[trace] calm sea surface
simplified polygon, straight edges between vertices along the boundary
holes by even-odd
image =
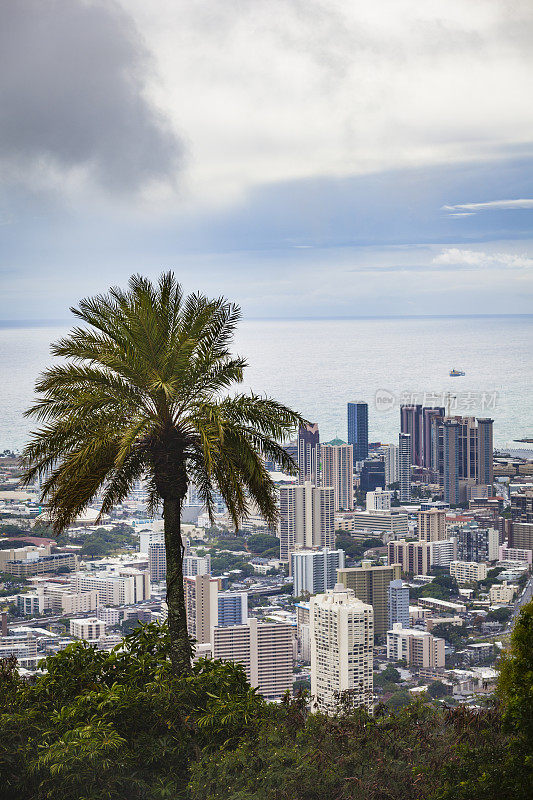
[[[365,399],[369,405],[369,433],[371,441],[396,442],[399,426],[399,403],[404,402],[425,402],[430,405],[446,403],[446,392],[452,395],[448,400],[457,413],[495,418],[494,433],[496,446],[512,446],[514,439],[533,436],[533,317],[495,317],[491,318],[452,318],[286,321],[246,321],[240,324],[234,351],[247,357],[250,365],[242,389],[266,393],[298,409],[309,419],[319,423],[322,441],[338,436],[346,439],[346,403],[351,400]],[[49,344],[66,331],[66,327],[16,327],[5,324],[0,330],[0,449],[21,449],[31,427],[21,414],[32,400],[35,377],[50,362]],[[465,370],[465,377],[450,378],[450,368]]]

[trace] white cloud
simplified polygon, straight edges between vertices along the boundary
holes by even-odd
[[[441,266],[454,266],[461,265],[473,268],[481,268],[486,267],[491,268],[498,267],[502,267],[510,269],[523,269],[533,267],[533,259],[523,254],[518,254],[499,252],[489,253],[480,251],[456,248],[447,248],[439,254],[435,256],[432,263]]]
[[[533,122],[533,105],[529,103],[531,50],[527,41],[533,26],[533,6],[529,0],[513,0],[513,15],[504,0],[446,0],[380,0],[379,4],[368,0],[210,0],[195,4],[184,0],[121,0],[134,16],[157,62],[162,85],[152,88],[157,105],[169,113],[188,143],[191,161],[187,189],[211,202],[224,203],[256,184],[313,176],[361,174],[399,167],[482,160],[529,141]]]
[[[455,212],[460,212],[450,214],[450,216],[464,216],[483,210],[503,210],[526,209],[533,209],[533,199],[522,198],[523,199],[497,200],[493,201],[474,203],[447,205],[442,206],[443,210]]]

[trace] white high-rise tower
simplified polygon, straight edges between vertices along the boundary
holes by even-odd
[[[290,486],[283,486],[279,488],[280,502],[279,533],[280,541],[280,560],[284,562],[290,562],[290,554],[295,550],[321,548],[325,547],[333,549],[335,540],[334,521],[334,488],[323,488],[313,486],[309,481],[302,485]]]
[[[352,708],[363,706],[371,711],[373,699],[373,646],[374,636],[372,607],[356,598],[353,590],[347,589],[341,584],[337,584],[333,590],[310,598],[311,689],[313,708],[329,713],[335,713],[340,704],[347,704]]]

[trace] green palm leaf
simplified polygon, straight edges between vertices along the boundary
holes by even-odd
[[[190,669],[191,648],[187,632],[182,575],[181,507],[191,479],[212,519],[216,491],[223,496],[236,528],[246,519],[252,502],[272,525],[276,522],[276,490],[264,465],[264,458],[276,459],[285,471],[294,472],[294,464],[281,445],[304,421],[300,415],[272,399],[252,394],[221,395],[242,380],[247,361],[230,353],[234,332],[241,316],[239,307],[221,297],[211,300],[198,293],[185,297],[172,272],[165,273],[154,283],[140,275],[131,276],[127,290],[114,287],[106,294],[84,299],[72,311],[80,323],[52,346],[52,353],[64,361],[47,369],[36,382],[37,400],[26,413],[39,423],[23,453],[26,483],[41,478],[42,493],[56,531],[66,528],[98,496],[102,496],[101,513],[106,513],[127,497],[135,481],[142,477],[147,481],[151,511],[162,505],[167,559],[167,594],[172,661],[176,672]]]

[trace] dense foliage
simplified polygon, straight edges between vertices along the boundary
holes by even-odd
[[[106,654],[79,642],[47,660],[47,674],[30,682],[19,679],[12,661],[0,662],[0,783],[3,800],[124,800],[324,800],[493,800],[500,797],[529,800],[533,783],[533,608],[531,604],[522,613],[513,633],[512,648],[503,663],[498,706],[482,709],[436,707],[430,702],[402,701],[400,690],[388,707],[379,705],[373,718],[361,711],[331,718],[307,714],[304,694],[275,705],[266,703],[247,685],[242,668],[213,661],[199,661],[188,676],[173,677],[168,658],[169,638],[166,629],[151,625],[140,627],[126,639],[126,648]]]

